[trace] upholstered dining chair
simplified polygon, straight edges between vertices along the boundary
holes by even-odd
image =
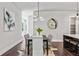
[[[45,55],[45,51],[47,47],[46,46],[46,42],[43,42],[43,50]],[[43,40],[48,40],[46,36],[47,35],[41,35],[43,36]]]
[[[50,33],[47,38],[48,38],[48,46],[51,47],[52,45],[52,39],[53,37]]]
[[[27,47],[28,43],[28,39],[26,39],[30,37],[30,35],[29,34],[25,34],[24,36],[25,40],[25,44]]]
[[[41,35],[43,36],[43,40],[48,40],[46,36],[47,35]],[[46,46],[46,43],[44,41],[43,45]]]
[[[26,52],[28,52],[28,40],[30,39],[30,35],[29,34],[25,34],[24,36],[25,38],[25,54],[28,54]],[[29,48],[31,49],[32,47],[32,43],[31,41]]]

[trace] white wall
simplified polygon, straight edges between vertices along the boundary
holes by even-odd
[[[2,54],[11,48],[15,45],[19,43],[21,40],[21,15],[20,10],[19,10],[15,7],[16,6],[11,3],[6,2],[8,3],[5,2],[3,4],[1,1],[0,6],[0,56]],[[15,30],[10,32],[5,32],[3,28],[4,27],[3,22],[3,8],[5,8],[10,11],[12,11],[15,15]]]
[[[34,22],[34,35],[36,35],[36,27],[40,27],[43,28],[44,32],[43,30],[43,34],[48,35],[48,34],[52,34],[53,38],[52,41],[63,41],[63,34],[68,34],[69,32],[69,16],[71,16],[75,15],[75,12],[63,11],[41,11],[40,14],[40,16],[44,17],[45,21],[41,22],[42,21],[38,21]],[[47,23],[47,22],[50,18],[54,18],[57,22],[57,28],[56,29],[52,29],[52,30],[48,28]],[[35,12],[35,14],[36,14],[36,13]]]

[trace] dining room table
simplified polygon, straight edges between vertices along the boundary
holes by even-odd
[[[28,56],[30,52],[30,47],[29,49],[30,45],[30,41],[32,44],[32,49],[33,47],[32,54],[34,56],[43,56],[43,43],[46,43],[46,53],[48,57],[48,40],[46,39],[44,39],[44,41],[42,36],[31,36],[29,40],[28,38]]]

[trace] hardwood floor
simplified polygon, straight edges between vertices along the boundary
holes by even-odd
[[[72,56],[74,55],[67,50],[63,48],[63,42],[53,42],[52,45],[53,48],[57,48],[57,50],[53,50],[53,52],[51,56]],[[12,49],[8,51],[4,54],[1,56],[17,56],[18,54],[16,52],[17,48],[15,47],[13,48]],[[23,56],[28,56],[26,54]],[[50,52],[49,55],[50,57]],[[20,42],[20,44],[21,44],[21,43]],[[18,46],[18,45],[17,44],[17,46]]]
[[[72,56],[74,55],[67,50],[63,48],[63,42],[53,42],[52,45],[53,47],[59,49],[55,51],[53,51],[56,57],[57,56]]]
[[[52,50],[54,51],[52,53],[49,48],[48,50],[49,52],[48,51],[49,55],[47,56],[76,56],[67,50],[63,48],[63,42],[53,42],[52,45],[53,48],[57,48]],[[45,55],[43,56],[46,56],[46,49],[45,51]],[[57,49],[57,50],[56,51],[56,49]]]

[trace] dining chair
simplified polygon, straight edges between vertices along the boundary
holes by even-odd
[[[30,52],[30,54],[33,54],[29,51],[28,50],[28,40],[30,39],[30,35],[29,34],[26,34],[24,35],[25,39],[25,54],[27,54],[27,52]],[[29,48],[31,51],[32,47],[32,42],[30,42]]]
[[[41,35],[43,36],[43,40],[47,40],[47,39],[46,35]],[[43,43],[44,47],[46,46],[46,42]]]
[[[45,51],[47,47],[46,45],[48,44],[45,42],[43,42],[43,50],[45,55]],[[41,35],[43,36],[43,40],[48,40],[46,36],[47,35]]]
[[[52,47],[52,39],[53,37],[50,33],[47,38],[48,38],[48,46],[49,48]]]

